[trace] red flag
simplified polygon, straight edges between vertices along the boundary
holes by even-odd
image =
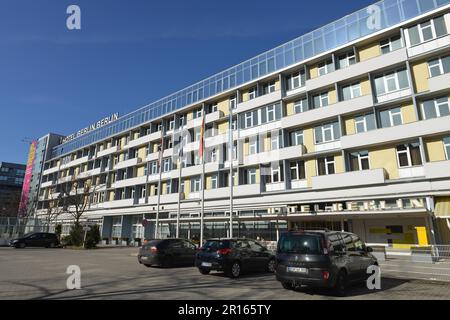
[[[164,144],[164,136],[162,135],[159,148],[159,165],[160,167],[162,163]]]
[[[200,141],[199,152],[199,156],[202,160],[203,162],[204,150],[204,136],[205,122],[205,118],[203,115],[203,119],[200,134]]]

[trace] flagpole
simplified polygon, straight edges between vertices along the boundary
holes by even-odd
[[[177,217],[176,234],[176,238],[179,238],[180,224],[181,204],[181,188],[182,166],[183,148],[184,142],[183,131],[184,123],[183,123],[180,128],[179,148],[178,157],[179,164],[178,185],[178,194],[177,213]]]
[[[234,183],[233,170],[233,163],[234,157],[233,148],[234,142],[233,137],[232,122],[233,118],[232,113],[232,107],[230,102],[229,104],[229,149],[230,177],[230,218],[229,222],[230,226],[229,235],[230,238],[233,238],[233,187]]]
[[[162,123],[161,134],[162,135],[160,144],[159,159],[159,173],[158,190],[157,205],[156,220],[155,235],[155,239],[158,239],[159,233],[159,223],[160,205],[161,189],[162,169],[162,160],[164,145],[164,133],[163,135],[164,129],[164,123]]]
[[[200,233],[200,246],[204,245],[203,244],[204,236],[204,201],[205,179],[205,143],[204,139],[205,131],[205,104],[203,104],[202,107],[202,116],[203,116],[201,132],[200,139],[200,146],[199,150],[201,158],[202,164],[201,187],[202,188],[201,195],[201,210]]]

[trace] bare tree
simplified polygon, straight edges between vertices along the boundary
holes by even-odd
[[[48,231],[51,223],[57,220],[57,219],[63,212],[63,195],[60,193],[56,195],[55,194],[54,189],[51,189],[49,196],[50,201],[49,202],[48,207],[46,210],[45,220],[47,227],[47,233]]]
[[[61,186],[61,191],[63,212],[70,214],[77,225],[79,222],[89,205],[91,198],[95,192],[96,187],[90,179],[84,182],[75,178],[73,178],[70,184],[66,184]]]

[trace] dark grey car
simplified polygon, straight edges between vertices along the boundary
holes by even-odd
[[[27,234],[21,238],[14,239],[10,241],[10,246],[17,248],[34,247],[44,247],[53,248],[59,246],[59,241],[57,235],[53,233],[46,233],[41,232],[37,233],[33,233]]]
[[[197,248],[195,244],[185,239],[163,239],[159,240],[151,240],[142,246],[138,254],[138,262],[148,267],[153,266],[169,267],[182,266],[194,266],[195,256]]]
[[[314,287],[324,287],[333,288],[338,295],[345,295],[346,289],[349,284],[360,281],[365,281],[368,277],[366,272],[368,267],[372,265],[378,265],[377,260],[371,253],[372,249],[366,246],[357,235],[352,233],[323,230],[290,231],[281,235],[278,244],[276,258],[277,263],[276,270],[276,277],[286,289],[292,289],[304,285]]]

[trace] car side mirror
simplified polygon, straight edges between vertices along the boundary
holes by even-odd
[[[369,247],[366,247],[366,252],[370,252],[368,253],[373,252],[373,248]]]

